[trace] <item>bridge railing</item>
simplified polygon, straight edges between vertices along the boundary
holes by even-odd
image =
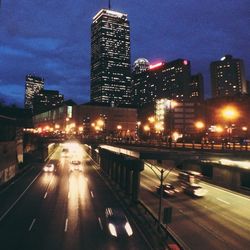
[[[117,142],[113,142],[111,141],[110,143],[127,145],[148,146],[161,147],[171,149],[169,148],[178,149],[190,149],[201,150],[222,151],[242,151],[242,152],[246,151],[246,152],[250,151],[250,145],[247,143],[242,144],[233,142],[231,143],[226,143],[218,144],[211,142],[207,143],[203,143],[177,142],[168,143],[166,142],[146,141],[137,141],[121,142],[123,141]]]

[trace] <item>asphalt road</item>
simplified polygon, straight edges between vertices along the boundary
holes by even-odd
[[[250,198],[221,188],[204,183],[199,183],[208,190],[207,196],[197,199],[195,199],[181,192],[177,193],[175,197],[171,197],[163,200],[163,207],[173,206],[173,217],[172,222],[169,227],[185,244],[188,248],[196,250],[227,249],[250,249]],[[159,204],[159,197],[156,195],[155,188],[160,182],[152,171],[146,166],[141,177],[141,188],[140,197],[155,213],[157,216]],[[177,179],[178,173],[174,171],[170,173],[165,181],[171,183],[180,188],[180,185]]]
[[[107,230],[105,219],[105,207],[119,207],[119,204],[93,167],[89,164],[88,157],[84,151],[75,151],[67,157],[62,157],[62,147],[59,147],[49,160],[52,162],[58,161],[56,172],[52,173],[46,173],[42,171],[42,166],[36,165],[9,187],[0,193],[0,250],[37,250],[41,249],[52,250],[75,250],[79,249],[94,250],[108,249],[112,250],[119,249],[149,249],[138,232],[133,224],[131,224],[134,233],[131,237],[117,240],[110,236]],[[83,167],[83,172],[76,171],[70,172],[69,169],[72,159],[77,157],[81,160]]]

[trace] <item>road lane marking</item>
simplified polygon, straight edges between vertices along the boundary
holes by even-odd
[[[98,220],[101,230],[103,230],[103,227],[100,217],[98,217]]]
[[[222,202],[228,205],[230,205],[230,203],[220,198],[216,198],[217,200]]]
[[[21,194],[17,199],[9,208],[0,218],[0,223],[5,217],[17,203],[27,191],[30,187],[36,180],[42,172],[38,173],[38,174],[28,186]]]
[[[94,198],[94,195],[92,191],[89,193],[91,193],[91,197]]]
[[[46,199],[47,195],[47,191],[44,196],[44,199]]]
[[[68,218],[66,218],[64,230],[64,232],[66,232],[68,228]]]
[[[33,220],[29,228],[29,231],[31,231],[34,224],[36,220],[37,219],[33,219]]]
[[[208,183],[202,182],[201,181],[202,185],[209,187],[210,188],[211,188],[215,189],[219,191],[225,192],[227,194],[233,195],[239,198],[246,199],[244,200],[250,201],[250,198],[246,197],[242,194],[240,193],[236,193],[231,190],[226,190],[222,187],[217,187],[214,185],[210,183],[208,186]]]

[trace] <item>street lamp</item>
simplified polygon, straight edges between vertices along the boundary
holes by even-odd
[[[202,130],[205,126],[205,124],[201,121],[197,121],[195,124],[195,126],[198,130]]]
[[[170,173],[175,167],[173,167],[168,170],[155,166],[150,163],[145,162],[145,165],[151,169],[155,175],[159,180],[160,182],[160,194],[159,201],[158,218],[158,227],[160,228],[161,223],[162,205],[163,187],[163,183],[166,178],[167,178]],[[164,175],[165,173],[165,177]]]
[[[236,107],[232,106],[227,106],[223,108],[221,112],[222,112],[222,117],[227,121],[228,125],[227,132],[228,130],[228,137],[230,143],[232,131],[232,122],[236,120],[239,116],[239,113]]]
[[[148,120],[150,123],[154,123],[155,121],[155,117],[153,116],[149,117],[148,116]]]

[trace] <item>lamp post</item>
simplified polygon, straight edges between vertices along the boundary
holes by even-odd
[[[204,122],[199,120],[200,121],[195,122],[195,126],[198,132],[198,137],[202,142],[203,134],[204,133],[202,133],[205,127],[205,126]]]
[[[147,124],[143,126],[143,129],[146,135],[146,139],[147,139],[150,137],[150,126]],[[147,137],[148,137],[148,138],[147,138]]]
[[[239,113],[237,109],[235,108],[237,107],[231,106],[227,106],[222,109],[222,116],[226,121],[228,125],[227,124],[228,138],[229,142],[231,141],[232,131],[232,122],[236,120],[239,116]]]
[[[151,169],[157,178],[160,182],[160,195],[159,200],[158,217],[158,228],[160,228],[161,223],[162,205],[163,187],[163,183],[164,181],[170,173],[174,168],[175,167],[173,167],[168,170],[160,168],[149,163],[145,162],[145,165]],[[164,175],[165,173],[165,177]]]
[[[117,127],[117,133],[118,131],[117,135],[118,139],[121,137],[121,133],[122,127],[121,125],[117,125],[116,129]]]

